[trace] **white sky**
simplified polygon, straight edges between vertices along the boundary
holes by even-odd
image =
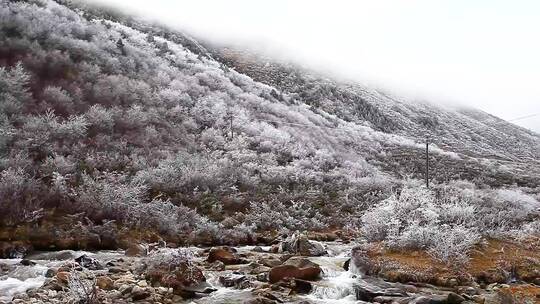
[[[433,102],[459,103],[476,107],[508,120],[540,112],[540,1],[533,0],[294,0],[94,0],[92,1],[120,7],[125,12],[138,14],[187,31],[197,36],[218,42],[245,45],[276,57],[290,59],[312,68],[327,70],[342,76],[352,78],[369,85],[393,91],[398,94],[426,98]],[[540,115],[514,122],[540,133]]]

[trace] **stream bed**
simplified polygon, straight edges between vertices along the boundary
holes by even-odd
[[[326,303],[446,303],[451,298],[463,302],[466,295],[458,295],[448,289],[432,286],[391,283],[378,278],[363,275],[357,271],[352,263],[349,271],[344,269],[344,265],[350,258],[351,250],[356,244],[337,242],[322,242],[326,254],[321,256],[301,257],[308,262],[317,264],[321,271],[319,280],[310,280],[308,292],[299,292],[287,285],[268,283],[268,271],[272,267],[261,266],[267,261],[289,260],[290,254],[270,252],[270,247],[243,246],[234,248],[235,254],[247,258],[243,265],[228,265],[216,270],[207,260],[209,248],[189,247],[194,262],[202,271],[206,280],[205,284],[211,292],[205,293],[197,293],[194,297],[187,299],[172,293],[172,288],[156,287],[150,285],[137,271],[144,257],[125,256],[124,251],[101,251],[97,252],[75,251],[37,252],[22,259],[0,259],[0,303],[66,303],[69,299],[65,287],[55,288],[54,282],[59,276],[58,269],[82,256],[89,261],[105,266],[91,271],[94,277],[106,276],[112,283],[104,292],[105,299],[102,303],[136,303],[142,299],[142,303],[191,303],[195,304],[216,303],[303,303],[321,304]],[[246,280],[234,285],[224,284],[224,278]],[[259,268],[264,269],[258,273],[251,270]]]

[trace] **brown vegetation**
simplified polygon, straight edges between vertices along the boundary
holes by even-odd
[[[371,246],[368,252],[369,259],[368,272],[379,275],[391,281],[410,282],[420,282],[446,286],[469,283],[475,281],[480,284],[505,283],[515,280],[521,280],[528,282],[540,283],[540,244],[537,239],[531,239],[527,241],[516,242],[501,240],[490,239],[475,248],[472,252],[470,261],[467,265],[458,267],[442,263],[436,260],[425,251],[402,251],[398,252],[387,250],[379,243]]]

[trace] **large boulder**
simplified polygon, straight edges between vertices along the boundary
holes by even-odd
[[[365,279],[365,280],[361,280],[354,284],[353,286],[357,300],[371,302],[377,297],[391,297],[396,298],[405,297],[409,296],[403,286],[393,284],[377,278]]]
[[[137,256],[142,257],[140,256],[145,256],[148,254],[148,250],[147,247],[141,244],[132,244],[126,249],[125,254],[127,256],[133,257]]]
[[[245,264],[249,262],[245,259],[239,258],[233,251],[226,247],[221,247],[219,248],[214,248],[210,249],[209,254],[206,262],[213,263],[216,261],[219,261],[227,265]]]
[[[75,260],[79,265],[85,268],[87,268],[91,270],[99,270],[103,269],[103,267],[99,261],[86,255],[87,254],[84,254],[75,259]]]
[[[285,261],[284,265],[290,265],[295,266],[299,268],[311,268],[309,267],[315,268],[319,268],[320,270],[320,266],[306,258],[297,256],[298,257],[292,257]]]
[[[189,296],[193,296],[197,293],[209,293],[215,290],[206,281],[206,279],[201,269],[192,264],[188,260],[174,264],[165,264],[155,265],[149,268],[146,272],[146,278],[154,284],[166,287],[173,288],[173,292],[184,297]]]
[[[447,304],[447,298],[443,295],[424,295],[416,298],[409,303],[413,304]]]
[[[280,244],[279,252],[287,252],[299,255],[306,256],[321,256],[327,254],[327,252],[324,247],[320,242],[314,241],[310,241],[306,234],[294,234],[288,238]]]
[[[315,280],[318,280],[320,277],[321,271],[320,267],[310,267],[300,268],[296,266],[292,265],[280,265],[282,266],[277,266],[271,269],[269,273],[269,279],[268,277],[270,283],[275,283],[285,279]]]
[[[353,248],[351,254],[351,259],[344,266],[346,270],[351,272],[355,274],[362,275],[367,273],[370,267],[370,259],[368,255],[368,250],[366,246],[359,245],[359,246]]]
[[[279,259],[271,257],[263,257],[258,260],[258,263],[268,267],[275,267],[283,264],[283,262]]]
[[[32,249],[32,246],[28,243],[19,241],[15,241],[13,242],[0,242],[0,258],[12,259],[15,258],[22,258],[28,254]]]

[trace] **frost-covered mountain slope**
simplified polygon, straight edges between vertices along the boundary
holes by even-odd
[[[490,129],[490,135],[480,135],[483,113],[446,110],[435,106],[407,103],[355,85],[341,85],[297,70],[279,77],[271,70],[259,77],[255,75],[247,76],[227,66],[230,62],[210,52],[192,37],[168,29],[71,2],[44,0],[12,1],[0,0],[0,195],[0,213],[12,219],[23,218],[40,206],[59,207],[74,211],[86,210],[93,219],[111,218],[123,221],[151,222],[182,204],[221,221],[227,213],[247,209],[255,202],[286,202],[294,211],[299,202],[309,202],[299,212],[314,219],[341,209],[346,213],[384,198],[406,177],[424,177],[423,143],[419,139],[430,125],[443,135],[440,143],[431,149],[432,176],[436,184],[463,178],[480,186],[538,186],[540,174],[536,135],[509,124]],[[132,215],[138,203],[145,204],[144,213]],[[509,140],[517,143],[506,150],[503,146]]]
[[[284,63],[248,52],[226,47],[211,46],[215,56],[230,66],[256,80],[276,87],[301,99],[306,103],[336,115],[345,120],[368,125],[378,130],[423,140],[427,134],[435,144],[444,149],[472,156],[523,162],[537,162],[540,158],[540,135],[473,108],[444,106],[410,100],[350,83],[341,83],[321,76],[289,63]]]

